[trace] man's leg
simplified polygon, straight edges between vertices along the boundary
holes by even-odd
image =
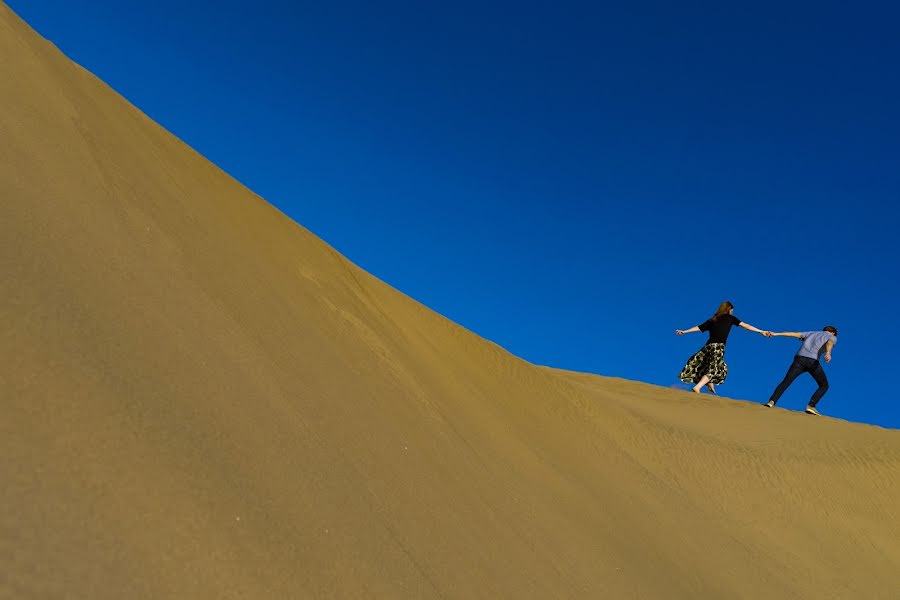
[[[813,394],[809,402],[808,406],[815,408],[818,402],[821,398],[829,389],[829,384],[823,367],[817,362],[816,366],[810,370],[810,373],[813,377],[818,385],[818,389]]]
[[[796,356],[781,383],[776,388],[769,400],[769,404],[773,406],[780,398],[784,392],[798,376],[806,370]]]

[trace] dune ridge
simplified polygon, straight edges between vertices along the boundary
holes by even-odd
[[[900,598],[900,432],[686,393],[634,382],[530,365],[372,277],[200,156],[50,44],[0,2],[0,379],[5,403],[0,432],[0,598]]]

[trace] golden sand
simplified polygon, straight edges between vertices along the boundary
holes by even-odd
[[[167,132],[39,36],[0,3],[0,594],[1,599],[447,598],[900,599],[900,432],[625,381],[537,367],[516,358],[368,275]]]

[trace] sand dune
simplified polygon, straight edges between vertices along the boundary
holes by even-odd
[[[900,432],[681,392],[633,382],[537,367],[516,358],[368,275],[154,123],[96,78],[73,63],[0,4],[0,390],[0,598],[460,598],[900,598]]]

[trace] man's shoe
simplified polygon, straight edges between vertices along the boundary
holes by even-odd
[[[821,413],[818,412],[815,407],[811,406],[807,406],[805,410],[806,413],[818,416],[821,416]]]
[[[775,406],[775,402],[771,400],[766,403],[765,404],[764,406],[771,408]]]

